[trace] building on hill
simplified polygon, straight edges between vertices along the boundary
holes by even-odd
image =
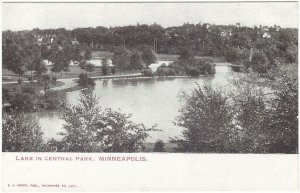
[[[267,32],[264,32],[262,37],[265,38],[269,38],[267,39],[271,38],[271,34]]]

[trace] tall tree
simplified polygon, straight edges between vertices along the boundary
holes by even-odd
[[[149,65],[156,62],[157,61],[157,57],[154,51],[148,46],[144,46],[142,49],[142,59],[144,63],[145,63],[147,68],[148,68]]]
[[[117,67],[123,69],[128,69],[130,65],[130,58],[131,52],[125,47],[122,46],[120,47],[115,48],[114,53],[112,60],[113,64]]]
[[[142,58],[141,53],[136,50],[134,50],[133,49],[132,54],[130,58],[130,69],[142,69],[143,67]]]
[[[60,117],[66,122],[64,126],[65,132],[60,133],[63,137],[62,142],[64,145],[64,151],[75,152],[93,152],[97,151],[114,152],[133,152],[140,151],[144,148],[143,144],[148,136],[149,131],[153,130],[153,128],[147,129],[141,124],[135,124],[129,120],[130,116],[110,109],[101,109],[98,105],[98,98],[93,94],[92,90],[88,89],[83,91],[78,101],[79,103],[74,106],[67,104]]]

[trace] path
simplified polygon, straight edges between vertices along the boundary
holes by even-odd
[[[56,80],[64,83],[64,84],[60,86],[52,88],[50,89],[52,90],[59,91],[57,90],[62,90],[70,88],[77,86],[76,80],[80,79],[78,78],[61,78],[63,79],[58,79]],[[137,73],[133,74],[118,75],[106,76],[96,76],[90,78],[94,79],[124,79],[135,78],[142,77],[141,73]],[[15,81],[12,81],[8,82],[2,82],[2,84],[16,84],[19,82]],[[22,81],[25,82],[31,82],[29,81]],[[37,82],[35,79],[33,82]]]

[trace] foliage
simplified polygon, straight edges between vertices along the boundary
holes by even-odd
[[[103,75],[107,75],[108,73],[108,59],[106,58],[102,58],[102,65],[101,70]]]
[[[144,76],[150,77],[155,75],[154,74],[152,70],[150,69],[145,69],[141,71],[141,74]]]
[[[56,110],[62,108],[66,102],[66,95],[64,93],[55,91],[49,91],[44,94],[45,95],[40,96],[39,101],[39,107],[40,105],[41,109],[48,110]]]
[[[55,85],[56,83],[56,79],[55,77],[50,75],[51,74],[42,74],[38,79],[38,85],[42,87],[43,88],[45,93],[47,92],[51,85]]]
[[[157,57],[155,53],[151,48],[152,47],[147,46],[143,46],[141,50],[142,52],[142,61],[146,64],[146,68],[148,68],[149,65],[156,62],[157,61]]]
[[[88,72],[90,72],[90,76],[91,74],[95,69],[95,65],[91,64],[92,63],[87,63],[85,66],[85,70]]]
[[[43,134],[37,120],[31,115],[23,113],[18,113],[14,111],[10,113],[3,112],[2,119],[2,152],[39,152],[44,150],[42,135]]]
[[[155,143],[154,148],[154,152],[164,152],[165,151],[164,147],[165,145],[163,141],[161,140],[157,140]]]
[[[268,63],[268,59],[266,55],[263,51],[255,50],[257,51],[254,51],[252,59],[250,63],[251,66],[250,66],[255,72],[262,73],[267,73],[267,71],[269,67]]]
[[[87,61],[92,59],[92,53],[90,49],[86,50],[86,51],[84,55],[84,59]]]
[[[114,74],[116,73],[116,71],[115,67],[112,67],[111,69],[111,73]]]
[[[270,151],[270,146],[268,145],[272,143],[270,136],[270,130],[268,127],[268,118],[270,114],[269,110],[266,105],[266,100],[262,91],[260,88],[256,88],[248,83],[244,83],[238,82],[236,91],[233,97],[234,104],[236,117],[235,116],[236,120],[235,124],[240,128],[238,134],[239,138],[239,142],[236,147],[239,153],[266,153]]]
[[[239,48],[233,47],[232,47],[228,49],[225,55],[226,60],[229,62],[235,62],[247,60],[249,55],[246,51]]]
[[[2,88],[2,104],[4,101],[8,101],[10,97],[9,90],[5,88]]]
[[[131,55],[130,58],[130,69],[142,69],[143,67],[142,56],[140,52],[136,50],[133,50]]]
[[[143,143],[148,136],[148,131],[152,130],[152,128],[146,129],[143,124],[135,124],[129,120],[130,115],[120,113],[120,112],[109,109],[102,110],[98,105],[98,98],[94,95],[92,91],[88,89],[82,93],[78,100],[79,104],[74,106],[67,104],[61,116],[61,118],[66,122],[64,128],[66,132],[60,133],[63,137],[62,141],[66,146],[64,151],[77,152],[89,152],[98,150],[108,152],[131,152],[140,151],[144,148]]]
[[[288,153],[297,153],[298,149],[298,64],[293,64],[280,67],[277,71],[271,73],[271,79],[273,83],[275,79],[275,97],[273,100],[273,110],[269,116],[271,120],[270,129],[273,142],[273,152]]]
[[[86,73],[81,73],[79,76],[79,80],[77,81],[79,85],[79,86],[86,87],[93,87],[95,86],[95,82],[91,77],[90,79]]]
[[[114,53],[112,60],[113,65],[121,69],[128,69],[130,65],[130,57],[131,53],[126,47],[120,46],[115,48]]]
[[[34,112],[38,110],[39,110],[39,97],[38,92],[34,86],[30,85],[22,85],[24,86],[20,86],[14,93],[9,101],[9,102],[11,105],[10,107],[16,111],[19,112]]]
[[[158,76],[175,76],[176,74],[175,70],[171,68],[163,66],[161,66],[157,68],[156,73]]]
[[[232,122],[234,114],[227,97],[222,95],[219,91],[214,90],[208,86],[202,88],[198,85],[190,95],[186,94],[183,97],[185,104],[180,111],[180,115],[178,118],[177,125],[186,129],[182,132],[183,138],[172,138],[170,142],[178,144],[178,151],[197,152],[228,152],[232,151],[232,144],[234,144],[232,139],[227,137],[234,131],[234,128]]]

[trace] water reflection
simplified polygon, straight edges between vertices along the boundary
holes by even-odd
[[[216,66],[216,74],[212,77],[188,78],[155,78],[112,80],[97,80],[94,91],[97,96],[100,97],[99,105],[104,108],[121,109],[122,112],[127,113],[132,113],[132,120],[137,123],[143,123],[149,127],[154,124],[158,124],[157,128],[162,130],[162,132],[152,132],[148,142],[154,142],[158,139],[161,139],[166,142],[168,141],[169,137],[180,136],[182,129],[174,125],[173,122],[178,115],[178,110],[181,105],[178,96],[181,91],[191,91],[195,86],[195,82],[202,86],[205,82],[211,84],[216,87],[225,88],[228,84],[228,77],[231,76],[231,71],[230,67],[224,66]],[[55,134],[61,130],[64,121],[58,119],[58,114],[54,114],[50,115],[40,115],[40,123],[44,130],[46,140],[51,137],[60,138]],[[68,98],[71,103],[76,103],[80,92],[76,91],[68,94]]]

